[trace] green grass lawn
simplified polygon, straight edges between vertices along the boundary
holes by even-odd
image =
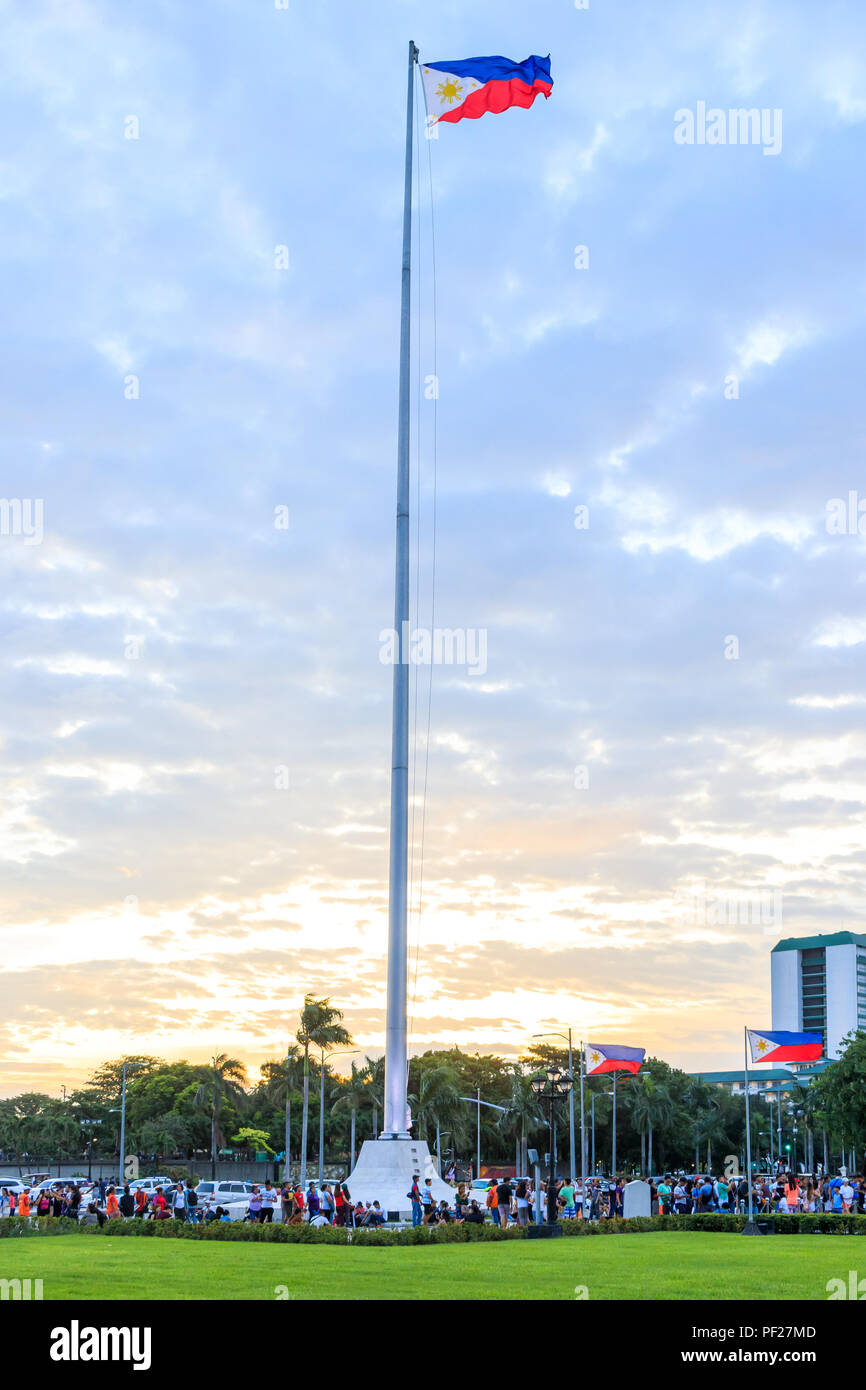
[[[850,1236],[816,1235],[749,1238],[731,1233],[670,1233],[404,1248],[366,1248],[71,1236],[4,1240],[0,1246],[0,1278],[42,1278],[45,1300],[93,1300],[274,1299],[276,1285],[286,1285],[291,1299],[394,1300],[575,1299],[575,1285],[587,1286],[589,1300],[670,1299],[825,1300],[827,1279],[847,1276],[849,1269],[866,1268],[866,1239]]]

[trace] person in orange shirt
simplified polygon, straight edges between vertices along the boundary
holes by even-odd
[[[31,1212],[29,1194],[26,1190],[20,1193],[18,1200],[18,1218],[29,1220]]]
[[[498,1196],[496,1182],[491,1180],[486,1195],[486,1207],[490,1211],[492,1219],[495,1225],[500,1225],[500,1217],[498,1209]]]
[[[120,1212],[118,1199],[115,1192],[115,1188],[112,1185],[108,1190],[106,1202],[106,1213],[108,1218],[119,1218]]]

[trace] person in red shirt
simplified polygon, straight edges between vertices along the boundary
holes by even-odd
[[[334,1191],[335,1213],[335,1225],[341,1226],[345,1225],[346,1206],[342,1186],[336,1183]]]
[[[135,1196],[135,1217],[143,1217],[147,1208],[147,1194],[143,1188],[137,1188]]]

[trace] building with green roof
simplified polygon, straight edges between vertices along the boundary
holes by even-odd
[[[843,930],[833,933],[782,939],[771,952],[772,1029],[820,1033],[824,1040],[825,1057],[839,1057],[845,1036],[858,1029],[866,1029],[866,935]]]

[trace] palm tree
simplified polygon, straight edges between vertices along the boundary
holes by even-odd
[[[428,1138],[428,1125],[434,1125],[437,1133],[437,1157],[439,1153],[439,1131],[443,1120],[449,1120],[459,1113],[459,1079],[455,1071],[447,1065],[421,1067],[417,1091],[407,1097],[413,1106],[413,1122],[421,1136]]]
[[[653,1170],[653,1131],[670,1124],[674,1110],[674,1101],[667,1088],[657,1082],[651,1073],[640,1073],[638,1084],[632,1088],[630,1096],[631,1119],[641,1138],[641,1175],[645,1173],[645,1161],[650,1178]]]
[[[303,1079],[303,1100],[300,1179],[302,1186],[306,1186],[309,1107],[309,1052],[311,1046],[317,1046],[323,1050],[335,1044],[344,1045],[352,1042],[351,1036],[341,1023],[343,1012],[330,1005],[329,998],[318,1000],[313,996],[307,993],[300,1014],[300,1026],[296,1034],[298,1042],[303,1049],[304,1064]]]
[[[341,1093],[332,1107],[333,1112],[348,1109],[350,1113],[350,1150],[351,1158],[350,1171],[355,1168],[356,1127],[357,1112],[368,1099],[368,1085],[363,1069],[357,1067],[353,1060],[351,1066],[351,1075],[344,1084]]]
[[[384,1086],[385,1064],[384,1057],[378,1058],[371,1058],[365,1055],[364,1075],[369,1094],[369,1100],[372,1110],[372,1139],[378,1139],[378,1117],[380,1108],[384,1111]]]
[[[526,1174],[528,1165],[528,1134],[538,1129],[544,1122],[537,1100],[531,1086],[531,1077],[523,1072],[520,1066],[514,1066],[511,1077],[511,1094],[508,1112],[502,1119],[502,1124],[511,1129],[515,1136],[518,1175]]]
[[[218,1054],[212,1057],[206,1078],[197,1089],[193,1099],[194,1105],[201,1106],[209,1103],[211,1108],[211,1177],[215,1181],[218,1141],[220,1136],[219,1125],[219,1113],[224,1099],[243,1100],[245,1096],[242,1084],[246,1078],[245,1066],[237,1059],[229,1057],[225,1054]]]
[[[285,1111],[285,1156],[284,1175],[286,1180],[290,1178],[291,1147],[291,1113],[292,1101],[299,1096],[298,1086],[300,1063],[300,1048],[294,1044],[289,1044],[285,1059],[265,1062],[261,1068],[267,1100],[275,1106],[284,1105]]]
[[[710,1096],[706,1107],[699,1111],[696,1120],[696,1143],[706,1142],[707,1150],[707,1172],[710,1173],[712,1168],[712,1143],[721,1142],[726,1138],[726,1126],[722,1116],[719,1101]]]
[[[801,1107],[807,1136],[806,1149],[806,1170],[815,1173],[814,1145],[814,1131],[816,1123],[823,1121],[821,1092],[813,1085],[812,1079],[804,1082],[795,1074],[791,1074],[796,1089],[797,1103]]]

